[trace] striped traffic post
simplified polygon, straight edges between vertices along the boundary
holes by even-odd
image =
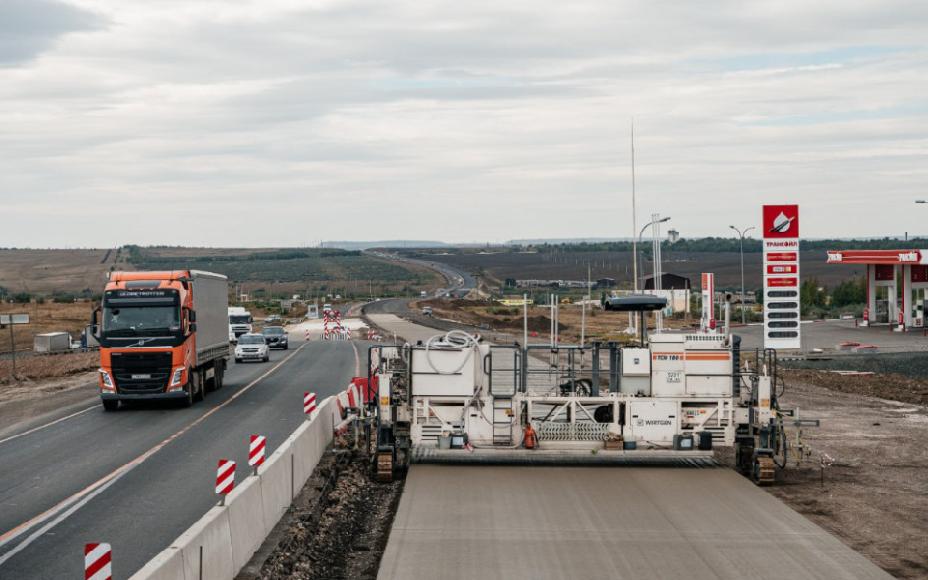
[[[303,409],[306,416],[307,420],[311,419],[313,414],[316,410],[316,397],[315,393],[309,392],[305,392],[303,400]]]
[[[266,450],[266,437],[252,434],[250,438],[249,456],[248,460],[249,466],[253,467],[255,476],[257,472],[259,466],[264,463]]]
[[[87,543],[84,548],[85,566],[85,580],[112,580],[111,557],[111,545],[107,543]]]
[[[234,487],[235,471],[236,461],[220,459],[218,463],[215,492],[221,496],[221,500],[220,505],[224,505],[226,495],[231,492]]]

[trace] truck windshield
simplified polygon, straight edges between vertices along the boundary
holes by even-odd
[[[110,335],[128,335],[160,333],[169,334],[177,333],[181,329],[179,307],[175,306],[139,306],[121,305],[104,307],[103,326],[103,332]]]
[[[250,324],[252,321],[252,317],[249,315],[232,315],[228,318],[230,318],[230,324]]]

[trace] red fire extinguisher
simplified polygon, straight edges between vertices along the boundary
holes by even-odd
[[[524,431],[524,435],[523,444],[526,449],[532,449],[536,448],[537,442],[537,436],[530,423],[526,425]]]

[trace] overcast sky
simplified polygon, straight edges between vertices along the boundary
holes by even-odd
[[[913,199],[928,196],[928,2],[883,0],[732,2],[525,1],[89,0],[0,0],[0,246],[111,246],[124,243],[231,246],[308,245],[324,239],[437,239],[449,241],[499,241],[513,238],[631,236],[629,125],[635,121],[639,225],[655,211],[669,216],[683,236],[728,235],[728,225],[759,225],[761,203],[796,202],[802,205],[802,235],[814,237],[928,233],[928,205],[916,206]]]

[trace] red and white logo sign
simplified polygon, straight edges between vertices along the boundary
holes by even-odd
[[[112,580],[111,559],[111,545],[107,543],[87,543],[84,548],[85,560],[85,580]]]
[[[762,213],[764,264],[764,348],[801,349],[800,324],[800,304],[796,291],[800,285],[799,234],[799,205],[764,205]],[[793,313],[794,319],[771,318],[771,309],[778,313]]]
[[[924,250],[912,249],[914,250],[859,250],[827,251],[827,262],[832,263],[865,264],[915,264],[924,263]]]
[[[763,238],[799,238],[799,214],[798,205],[765,205],[763,208]]]
[[[218,463],[216,482],[216,493],[222,495],[226,495],[232,491],[234,487],[235,471],[236,462],[230,460],[220,459]]]
[[[316,397],[315,393],[305,392],[303,402],[304,413],[308,415],[312,414],[316,409]]]
[[[266,437],[252,434],[250,438],[249,457],[248,462],[250,467],[257,467],[264,463],[266,450]]]

